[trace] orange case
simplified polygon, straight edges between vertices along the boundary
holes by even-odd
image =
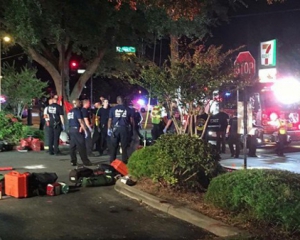
[[[28,196],[28,177],[29,173],[22,173],[22,174],[16,171],[13,171],[6,174],[5,175],[5,180],[4,178],[5,186],[5,194],[17,198],[23,198]]]
[[[111,167],[112,166],[120,173],[124,176],[128,175],[128,169],[125,163],[124,163],[120,160],[116,159],[111,163]]]

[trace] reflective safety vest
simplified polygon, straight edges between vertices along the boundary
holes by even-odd
[[[159,124],[161,122],[162,118],[161,116],[162,112],[162,107],[158,105],[157,105],[153,107],[151,114],[152,123],[155,124]]]
[[[279,127],[278,132],[279,130],[279,134],[286,134],[287,132],[287,126],[285,120],[279,119],[278,118],[278,123]]]

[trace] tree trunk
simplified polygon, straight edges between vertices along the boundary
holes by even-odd
[[[171,62],[177,61],[179,60],[179,56],[178,41],[178,36],[172,35],[170,35],[170,50],[171,58]]]
[[[76,83],[70,95],[70,99],[72,100],[78,98],[79,98],[80,95],[86,82],[89,80],[96,71],[105,53],[105,49],[103,49],[99,51],[98,55],[92,62],[88,67],[86,70],[80,77]]]
[[[85,84],[96,71],[105,53],[105,49],[101,49],[98,53],[98,55],[94,58],[92,62],[87,68],[84,74],[81,75],[76,84],[69,98],[69,66],[70,54],[66,53],[64,60],[60,59],[58,63],[58,68],[54,66],[54,64],[34,49],[29,46],[28,51],[29,55],[38,63],[48,71],[52,78],[54,82],[57,94],[60,95],[63,93],[63,97],[68,100],[70,99],[74,99],[79,97],[82,91]],[[62,78],[62,73],[65,77],[63,84]],[[62,72],[59,68],[63,68]],[[64,62],[62,65],[62,60]]]

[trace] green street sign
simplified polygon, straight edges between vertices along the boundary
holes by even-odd
[[[121,46],[123,47],[117,46],[116,48],[116,52],[125,53],[134,53],[136,52],[136,48],[135,47],[127,46]]]

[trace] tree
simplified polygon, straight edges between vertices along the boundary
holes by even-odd
[[[24,67],[18,72],[14,64],[12,65],[6,65],[3,70],[3,74],[5,77],[3,82],[2,80],[2,90],[3,94],[7,96],[7,100],[8,104],[13,110],[16,116],[21,117],[25,106],[32,104],[32,98],[40,98],[47,95],[43,90],[48,86],[48,82],[43,82],[39,79],[36,78],[36,74],[37,70]]]
[[[89,0],[89,2],[77,0],[73,1],[49,0],[4,0],[2,5],[0,6],[1,22],[7,32],[11,33],[17,43],[21,45],[31,58],[45,68],[51,76],[55,84],[57,93],[65,97],[69,97],[69,62],[72,57],[77,56],[80,61],[80,65],[86,69],[85,74],[80,75],[70,95],[71,98],[78,98],[85,84],[96,71],[105,54],[109,55],[119,45],[135,45],[137,32],[141,37],[146,29],[143,22],[139,11],[133,11],[126,5],[119,10],[115,9],[115,4],[108,1]]]
[[[171,101],[177,99],[181,107],[187,110],[187,113],[191,121],[189,126],[192,126],[194,119],[190,117],[194,114],[193,107],[195,103],[204,105],[207,99],[211,97],[214,90],[218,89],[225,84],[238,84],[235,80],[233,74],[233,64],[230,57],[242,47],[224,52],[222,50],[222,46],[217,47],[212,45],[206,48],[204,45],[195,45],[191,44],[188,49],[179,60],[172,60],[171,63],[166,62],[162,67],[152,64],[142,68],[139,77],[131,77],[132,82],[140,85],[148,90],[152,96],[157,97],[162,101],[167,103],[168,109],[171,110]],[[184,126],[182,126],[173,119],[178,134],[180,134],[185,132]],[[194,135],[194,130],[190,128],[189,133]]]

